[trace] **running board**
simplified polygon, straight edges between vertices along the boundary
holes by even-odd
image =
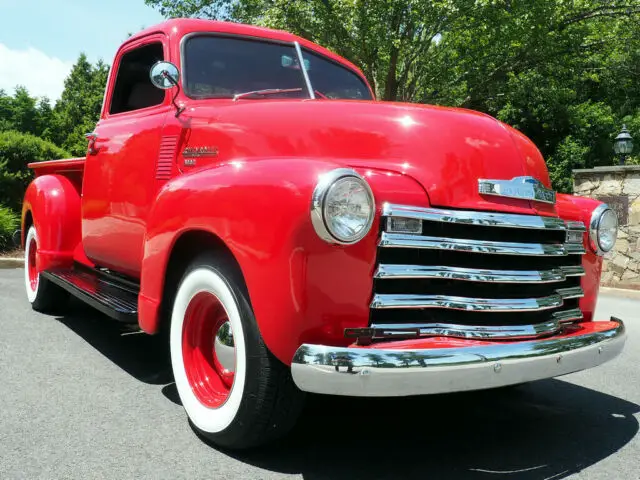
[[[82,268],[72,268],[70,269],[59,269],[43,271],[40,275],[111,318],[126,323],[138,323],[138,290],[135,285],[124,281],[100,271]]]

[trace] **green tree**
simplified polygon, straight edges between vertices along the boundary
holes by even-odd
[[[15,94],[12,101],[12,109],[13,127],[17,130],[22,132],[35,134],[37,129],[36,122],[37,113],[36,104],[37,100],[30,96],[26,88],[22,86],[18,86],[15,90]]]
[[[53,112],[50,101],[47,97],[43,97],[38,101],[35,120],[36,128],[36,134],[46,140],[52,140]]]
[[[17,86],[13,96],[7,95],[5,91],[0,90],[0,131],[14,130],[39,136],[46,136],[45,131],[51,127],[52,119],[52,109],[49,99],[45,97],[39,99],[31,96],[24,87]]]
[[[84,134],[93,131],[100,114],[109,68],[104,62],[100,61],[94,66],[87,59],[85,54],[81,54],[65,82],[65,87],[60,99],[55,105],[52,126],[49,132],[50,138],[57,144],[61,146],[76,156],[82,156],[86,153],[87,144]]]
[[[145,0],[147,4],[157,7],[163,15],[172,17],[195,16],[248,23],[289,30],[333,50],[351,60],[359,66],[381,98],[388,100],[403,99],[403,87],[409,82],[415,82],[424,77],[430,66],[423,61],[437,44],[437,38],[460,16],[461,12],[473,5],[474,0],[424,0],[420,1],[390,0],[214,0],[185,1],[179,0]]]

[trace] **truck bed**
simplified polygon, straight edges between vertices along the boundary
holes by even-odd
[[[84,169],[85,158],[81,157],[82,158],[74,158],[46,161],[29,163],[28,167],[34,170],[36,177],[48,174],[67,174],[72,173],[81,175]]]

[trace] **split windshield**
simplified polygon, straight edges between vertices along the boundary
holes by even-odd
[[[308,92],[303,73],[300,67],[295,47],[289,44],[280,44],[254,40],[208,35],[198,35],[187,39],[184,48],[183,74],[186,93],[193,98],[231,98],[242,93],[273,89],[282,90],[294,90],[266,95],[253,95],[244,97],[258,100],[280,98],[309,98]],[[346,68],[326,58],[303,49],[303,58],[310,80],[318,98],[339,99],[370,100],[371,96],[368,88],[359,76]]]

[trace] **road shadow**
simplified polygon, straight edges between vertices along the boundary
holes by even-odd
[[[511,388],[444,395],[386,399],[352,398],[309,395],[305,409],[295,430],[282,441],[263,448],[244,452],[224,451],[226,455],[266,470],[286,474],[301,474],[306,480],[403,479],[512,479],[525,480],[560,479],[576,473],[613,454],[632,440],[640,428],[634,415],[640,411],[637,404],[558,379],[551,379]],[[123,335],[127,330],[88,307],[74,305],[70,312],[59,320],[126,372],[143,382],[162,386],[161,393],[170,401],[179,405],[180,401],[172,377],[167,345],[163,339],[142,334]]]
[[[638,421],[632,416],[640,410],[636,404],[561,380],[551,379],[507,389],[418,397],[387,399],[345,398],[315,395],[309,397],[303,416],[292,434],[278,444],[259,450],[239,453],[225,452],[237,459],[271,471],[301,474],[307,480],[330,479],[489,479],[493,478],[527,480],[564,478],[602,460],[627,444],[638,433]]]
[[[130,375],[145,383],[156,385],[165,385],[173,381],[169,353],[168,341],[165,337],[148,335],[141,332],[135,333],[129,327],[108,318],[89,306],[73,298],[64,316],[60,316],[56,319],[81,337],[103,355]]]

